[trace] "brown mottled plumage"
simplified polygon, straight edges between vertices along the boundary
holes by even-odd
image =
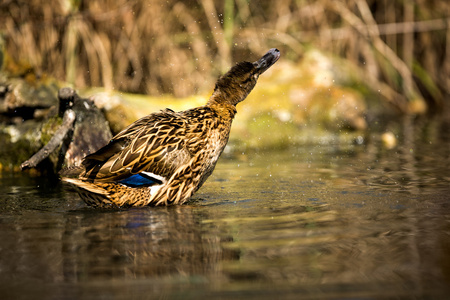
[[[180,112],[175,112],[169,109],[148,115],[132,124],[115,136],[107,145],[96,152],[85,157],[81,166],[67,169],[62,172],[62,180],[75,185],[84,201],[90,205],[100,207],[114,207],[183,204],[198,190],[213,171],[219,157],[227,143],[237,104],[245,99],[256,84],[258,77],[279,59],[281,53],[276,49],[271,49],[260,59],[254,63],[246,62],[239,63],[217,81],[213,94],[204,106]]]

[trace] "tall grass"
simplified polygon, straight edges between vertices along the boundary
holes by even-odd
[[[282,48],[286,58],[296,61],[300,59],[307,46],[311,45],[340,56],[354,63],[365,80],[401,111],[408,113],[411,101],[425,98],[430,105],[441,106],[444,96],[450,94],[450,3],[444,0],[293,0],[271,1],[225,0],[220,1],[206,0],[170,1],[162,0],[99,0],[95,1],[69,0],[51,1],[35,0],[21,1],[5,0],[0,5],[0,32],[4,35],[7,51],[13,60],[25,62],[36,71],[49,73],[78,87],[99,86],[131,92],[155,94],[170,93],[176,96],[185,96],[210,88],[215,78],[235,61],[254,56],[272,47]]]

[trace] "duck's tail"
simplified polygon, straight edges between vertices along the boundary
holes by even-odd
[[[120,205],[114,202],[111,198],[111,196],[106,189],[100,186],[95,185],[91,182],[85,181],[79,179],[73,178],[64,177],[60,179],[66,183],[68,183],[76,189],[79,195],[84,202],[89,205],[95,207],[107,208],[111,208],[120,207]]]
[[[75,178],[64,177],[60,179],[63,180],[61,181],[71,184],[80,189],[82,189],[95,194],[103,195],[107,196],[108,194],[106,190],[95,185],[87,181],[80,180]]]

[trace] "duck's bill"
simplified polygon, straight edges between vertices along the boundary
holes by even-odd
[[[259,74],[261,74],[264,72],[274,64],[280,57],[280,52],[277,48],[272,48],[264,55],[257,61],[253,63],[255,67],[259,70]]]

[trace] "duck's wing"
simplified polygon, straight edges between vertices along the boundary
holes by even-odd
[[[174,171],[189,161],[191,156],[186,146],[186,122],[179,114],[169,110],[166,110],[158,113],[152,114],[137,121],[114,137],[109,144],[84,159],[83,164],[85,171],[80,175],[80,179],[102,182],[118,182],[132,186],[136,186],[160,184],[172,175]]]

